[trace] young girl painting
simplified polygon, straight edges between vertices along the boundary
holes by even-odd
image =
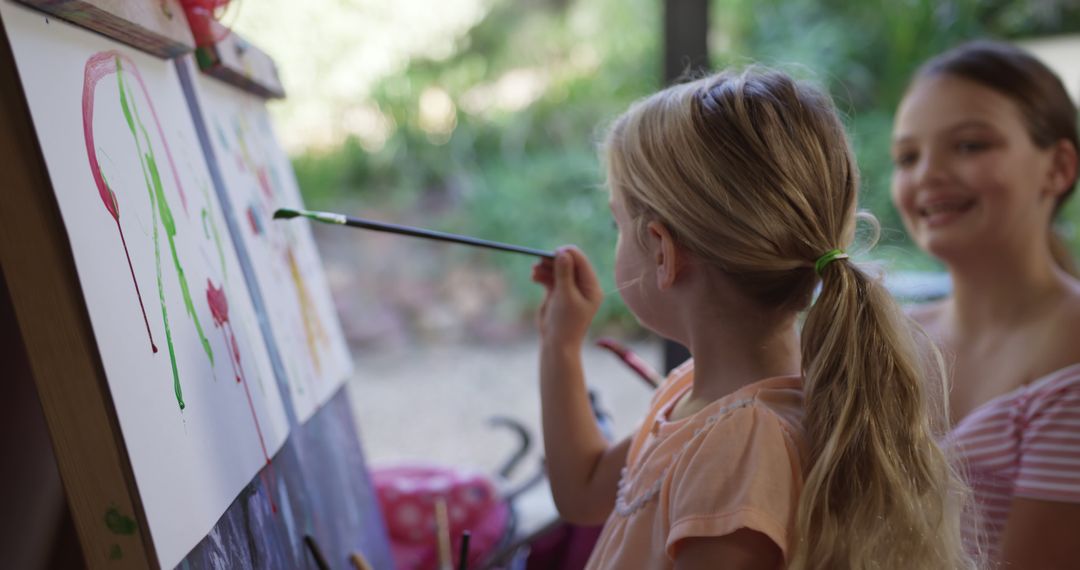
[[[965,487],[938,445],[932,393],[923,377],[909,322],[877,279],[858,267],[844,252],[854,239],[858,175],[854,158],[831,101],[818,90],[778,72],[754,69],[726,72],[665,89],[635,104],[614,123],[603,146],[612,213],[618,228],[615,276],[621,297],[644,327],[689,347],[693,358],[666,379],[635,435],[610,445],[597,430],[588,402],[579,352],[603,294],[589,261],[576,247],[560,248],[555,259],[535,265],[533,278],[547,289],[539,315],[542,416],[549,475],[559,513],[572,522],[606,524],[589,563],[590,568],[676,569],[715,568],[898,569],[967,568],[973,565],[961,546],[959,514]]]

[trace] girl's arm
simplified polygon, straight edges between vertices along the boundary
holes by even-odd
[[[727,570],[775,570],[781,567],[783,560],[780,548],[766,535],[743,527],[731,534],[717,537],[706,537],[685,539],[679,543],[676,553],[675,570],[709,570],[720,568]]]
[[[574,524],[591,525],[603,523],[614,507],[618,482],[630,444],[630,437],[611,447],[600,431],[590,406],[582,371],[580,345],[575,348],[560,346],[544,346],[541,350],[541,362],[540,366],[543,432],[548,474],[556,506],[562,518]]]
[[[533,280],[543,285],[547,291],[539,316],[541,339],[540,370],[543,431],[548,474],[556,506],[564,519],[577,524],[601,524],[614,507],[618,481],[629,447],[629,438],[611,447],[598,428],[589,402],[581,361],[582,345],[589,326],[603,298],[603,294],[593,269],[585,256],[576,247],[559,248],[554,261],[544,260],[534,266]]]
[[[1080,563],[1080,541],[1077,536],[1080,525],[1080,504],[1021,498],[1015,498],[1012,502],[1009,517],[1002,538],[1002,565],[1007,568],[1036,568],[1048,570],[1075,569]]]

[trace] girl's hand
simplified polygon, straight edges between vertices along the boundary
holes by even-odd
[[[553,346],[564,346],[579,347],[583,342],[589,327],[603,299],[603,294],[594,269],[584,254],[574,246],[566,246],[558,249],[554,260],[544,259],[533,266],[532,280],[544,286],[546,290],[545,298],[540,308],[538,321],[543,344]]]

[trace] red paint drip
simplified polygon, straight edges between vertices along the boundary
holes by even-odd
[[[228,312],[228,303],[223,288],[216,288],[208,278],[207,283],[207,300],[215,326],[221,327],[229,321]]]
[[[246,214],[253,233],[256,235],[260,235],[263,233],[263,229],[259,215],[253,206],[249,206],[246,210]]]
[[[157,353],[158,349],[154,341],[148,318],[135,273],[120,221],[119,205],[115,195],[108,186],[102,174],[96,155],[96,148],[94,144],[93,125],[94,95],[97,82],[107,74],[116,72],[116,52],[101,52],[93,56],[87,61],[84,71],[84,81],[82,101],[82,111],[84,127],[84,137],[92,174],[100,196],[107,210],[116,222],[141,310],[153,353]],[[137,76],[139,71],[132,66]]]
[[[266,465],[266,469],[262,473],[263,483],[267,490],[267,496],[273,513],[277,514],[277,507],[273,497],[271,482],[274,480],[271,460],[268,454],[264,439],[243,370],[237,341],[229,319],[227,297],[223,288],[216,288],[208,278],[206,295],[208,304],[215,326],[221,328],[227,342],[231,349],[230,357],[237,383],[243,386]]]
[[[274,197],[273,188],[272,190],[266,168],[267,167],[261,166],[257,168],[256,175],[261,189],[267,199],[272,201]]]
[[[138,297],[138,305],[139,309],[143,310],[143,321],[146,325],[146,333],[150,338],[150,349],[154,354],[158,354],[158,345],[153,343],[153,333],[150,333],[150,321],[146,314],[146,308],[143,303],[143,294],[138,289],[138,280],[135,279],[135,267],[132,263],[132,256],[127,247],[127,240],[124,240],[124,229],[120,227],[120,219],[118,216],[117,221],[117,228],[120,232],[120,242],[124,247],[124,255],[127,256],[127,269],[132,272],[132,281],[135,285],[135,296]]]

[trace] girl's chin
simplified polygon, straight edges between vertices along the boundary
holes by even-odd
[[[932,236],[928,239],[919,240],[919,247],[924,251],[944,264],[949,265],[962,262],[967,259],[985,254],[988,241],[968,236]]]

